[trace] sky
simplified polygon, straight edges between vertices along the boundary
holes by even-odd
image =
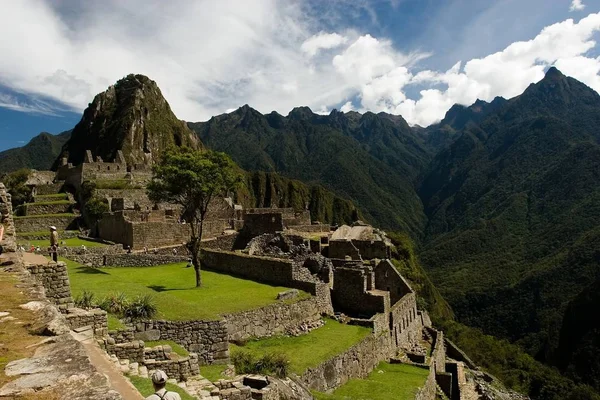
[[[600,92],[600,0],[199,0],[106,0],[99,2],[68,0],[0,0],[0,150],[22,145],[41,131],[57,133],[73,128],[94,96],[129,73],[141,73],[156,81],[177,117],[189,121],[203,121],[246,104],[264,113],[276,111],[286,116],[293,107],[308,106],[316,113],[329,113],[331,109],[382,112],[402,115],[411,125],[427,126],[439,122],[454,103],[468,105],[479,99],[490,101],[498,95],[509,99],[521,93],[529,84],[539,81],[551,65]]]

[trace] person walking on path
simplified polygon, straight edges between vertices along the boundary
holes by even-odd
[[[50,251],[52,256],[52,260],[55,262],[59,261],[58,260],[58,244],[59,242],[58,233],[55,226],[50,226],[50,232],[51,230],[50,239],[50,247],[51,247]]]
[[[4,224],[4,216],[2,216],[2,220],[0,222],[0,243],[2,242],[4,234],[4,229],[5,231]],[[1,256],[3,252],[3,248],[1,244],[0,246],[0,254]]]
[[[151,377],[155,393],[145,398],[145,400],[182,400],[179,394],[171,391],[167,391],[165,387],[168,378],[165,372],[161,370],[156,370]]]

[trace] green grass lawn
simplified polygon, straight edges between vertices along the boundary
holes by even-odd
[[[386,400],[390,399],[403,400],[410,400],[414,399],[418,389],[424,385],[429,372],[428,370],[410,365],[402,364],[391,364],[382,362],[371,373],[366,379],[352,379],[347,383],[336,390],[331,394],[326,394],[315,392],[313,394],[317,400]]]
[[[78,238],[73,238],[61,239],[59,234],[59,244],[63,241],[65,242],[65,246],[61,244],[60,246],[75,247],[79,247],[84,244],[87,247],[101,247],[106,246],[105,244],[93,241],[86,240]],[[49,239],[39,240],[29,240],[19,239],[19,244],[39,246],[43,248],[50,246],[50,242]]]
[[[145,347],[150,347],[162,346],[167,345],[171,347],[173,352],[177,353],[178,355],[186,357],[189,356],[189,353],[185,348],[178,344],[173,341],[167,340],[159,340],[157,341],[145,341]]]
[[[211,365],[204,365],[200,366],[200,375],[212,382],[216,382],[220,379],[226,379],[221,373],[227,369],[227,365],[221,364],[215,364]]]
[[[154,390],[151,379],[134,376],[128,376],[131,382],[141,394],[145,397],[149,396],[154,393]],[[181,388],[179,386],[167,383],[166,387],[167,391],[171,391],[179,393],[182,400],[196,400],[195,398],[188,394]]]
[[[305,335],[293,337],[280,336],[258,340],[248,341],[244,346],[230,345],[231,352],[242,351],[247,351],[258,356],[270,353],[284,353],[290,361],[290,371],[300,375],[309,367],[314,367],[332,357],[341,353],[371,334],[371,329],[354,325],[346,325],[330,319],[325,319],[325,325]]]
[[[276,297],[278,293],[289,289],[284,287],[272,286],[209,271],[202,271],[202,288],[195,288],[195,274],[193,268],[185,268],[186,263],[179,263],[160,266],[135,268],[131,267],[121,268],[87,268],[71,261],[67,261],[72,293],[75,298],[85,290],[92,291],[99,300],[110,294],[123,292],[130,298],[140,294],[150,294],[155,299],[158,309],[158,319],[177,320],[208,319],[217,319],[223,314],[258,308],[277,302]],[[299,299],[310,297],[309,293],[301,292]]]

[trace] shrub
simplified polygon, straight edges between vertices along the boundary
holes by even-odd
[[[102,199],[97,197],[93,197],[85,203],[85,212],[88,217],[93,221],[97,221],[102,218],[102,214],[109,211],[108,201],[106,199]]]
[[[138,319],[151,319],[155,315],[157,311],[157,307],[155,301],[151,295],[145,294],[147,295],[139,295],[124,308],[124,316],[133,320]]]
[[[231,360],[234,365],[237,374],[245,374],[256,373],[255,369],[256,367],[256,360],[253,354],[249,352],[243,351],[237,351],[231,355]]]
[[[129,303],[129,302],[124,292],[119,292],[117,293],[108,295],[102,300],[98,306],[109,313],[119,316],[123,315]]]
[[[287,376],[289,369],[289,360],[284,354],[276,353],[267,354],[258,359],[251,352],[241,351],[237,351],[232,354],[231,359],[234,365],[237,374],[253,374],[274,375],[280,378],[283,378]]]
[[[81,294],[77,296],[74,300],[75,305],[80,308],[86,309],[90,309],[95,307],[95,297],[94,293],[90,291],[84,290]]]

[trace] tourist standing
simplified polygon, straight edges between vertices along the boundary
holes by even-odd
[[[168,377],[164,371],[160,370],[156,370],[151,377],[155,393],[147,397],[146,400],[182,400],[178,393],[166,390],[166,385]]]
[[[58,260],[58,247],[59,239],[57,230],[55,226],[50,226],[50,232],[51,230],[50,239],[50,247],[51,247],[50,251],[52,256],[52,260],[55,262],[59,261]]]

